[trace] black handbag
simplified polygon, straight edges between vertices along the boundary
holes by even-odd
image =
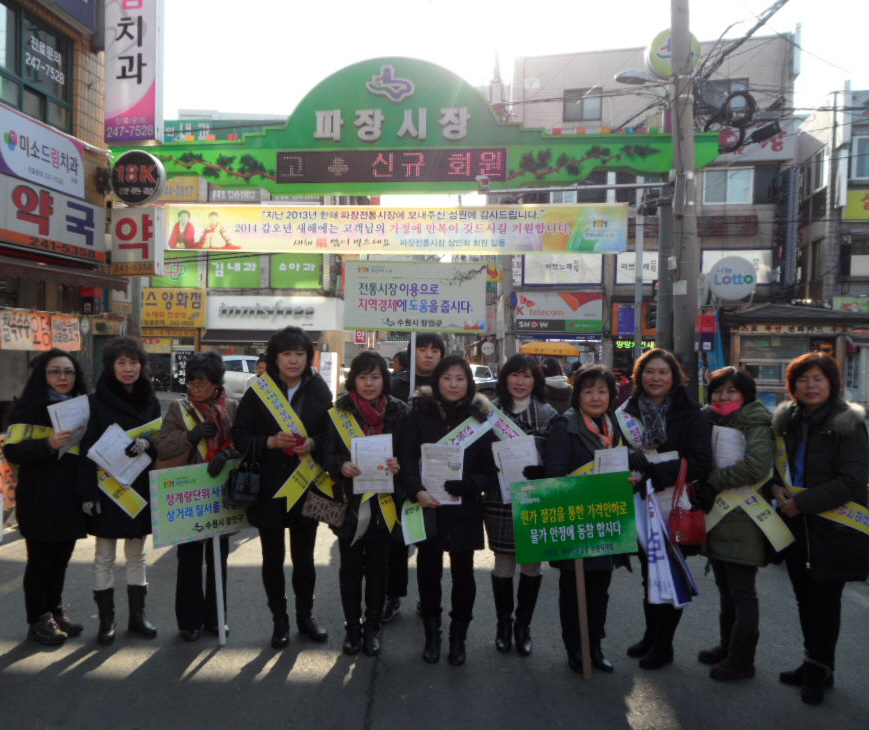
[[[248,460],[248,455],[254,442],[252,437],[248,447],[237,466],[230,471],[227,484],[229,500],[237,506],[245,508],[253,505],[258,501],[260,492],[260,473],[259,464],[254,460]]]

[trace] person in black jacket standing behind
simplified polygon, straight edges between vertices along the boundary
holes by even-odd
[[[314,552],[318,522],[302,515],[302,507],[306,494],[289,506],[284,496],[275,498],[276,494],[301,463],[301,459],[311,454],[325,431],[332,395],[324,380],[312,370],[313,343],[299,327],[287,327],[272,335],[266,349],[267,370],[265,375],[246,390],[240,402],[232,429],[233,441],[238,452],[259,463],[260,473],[259,501],[247,510],[249,520],[259,531],[263,557],[262,578],[273,621],[271,644],[274,648],[284,648],[289,642],[289,622],[284,571],[286,548],[284,530],[290,529],[290,551],[293,567],[292,580],[298,630],[316,642],[326,642],[328,634],[312,617],[315,583]],[[297,419],[295,426],[280,422],[265,403],[269,396],[281,399],[289,404]]]
[[[682,458],[687,460],[687,482],[705,479],[713,466],[710,428],[697,403],[691,400],[682,383],[687,379],[675,356],[664,349],[653,349],[642,355],[635,364],[633,377],[635,386],[634,394],[616,412],[624,440],[631,450],[629,457],[630,468],[639,475],[637,483],[640,494],[645,495],[645,481],[650,479],[656,493],[676,484]],[[640,659],[639,667],[649,670],[660,668],[673,661],[673,639],[683,611],[670,604],[652,604],[648,602],[646,556],[641,552],[640,558],[645,592],[643,602],[646,624],[644,637],[627,649],[628,656]],[[678,458],[654,464],[646,457],[650,452],[659,453],[674,452]]]
[[[17,492],[17,515],[19,530],[27,547],[27,560],[23,580],[29,639],[45,645],[56,645],[82,633],[83,627],[65,616],[62,604],[62,594],[67,566],[77,539],[86,537],[85,520],[75,493],[75,479],[79,451],[58,454],[70,442],[70,431],[53,432],[47,405],[86,394],[86,385],[80,365],[68,352],[55,348],[38,356],[32,364],[32,372],[20,398],[14,405],[4,451],[9,462],[19,465]]]
[[[432,375],[433,385],[413,400],[411,412],[405,422],[400,443],[401,486],[408,498],[424,507],[427,534],[431,536],[418,545],[417,577],[426,638],[423,659],[429,663],[439,662],[441,637],[441,586],[444,553],[449,552],[452,581],[449,663],[454,666],[465,664],[465,638],[472,614],[476,591],[473,567],[474,551],[483,548],[482,492],[499,489],[491,449],[494,436],[480,426],[486,421],[489,404],[483,396],[477,396],[470,365],[460,356],[450,356],[439,362]],[[420,472],[422,445],[438,443],[461,425],[469,429],[478,429],[479,437],[465,442],[461,479],[445,481],[444,488],[449,495],[461,498],[461,504],[444,505],[423,486]]]
[[[132,489],[139,498],[123,507],[99,487],[98,466],[91,460],[83,456],[79,459],[78,482],[83,509],[88,516],[88,531],[96,536],[95,583],[94,597],[99,611],[98,643],[111,644],[115,637],[114,606],[114,568],[117,540],[124,539],[129,610],[129,631],[153,639],[158,632],[145,616],[145,597],[147,592],[145,538],[152,532],[149,504],[150,491],[148,469],[143,470],[133,482]],[[103,353],[103,368],[94,393],[90,398],[90,419],[79,449],[84,456],[110,425],[116,424],[126,431],[137,429],[160,418],[161,409],[148,375],[148,357],[138,340],[130,337],[117,337],[108,344]],[[153,461],[157,454],[151,437],[137,436],[127,448],[127,455],[133,457],[146,452]],[[160,422],[155,424],[154,439]],[[128,511],[132,507],[135,517]]]
[[[384,623],[390,621],[398,614],[401,604],[401,598],[407,596],[409,547],[400,540],[396,540],[391,543],[389,550],[387,578],[387,591],[381,618]],[[415,388],[431,385],[432,374],[435,367],[445,357],[445,344],[443,338],[437,333],[426,332],[417,334],[415,352]],[[408,403],[412,394],[410,390],[410,369],[407,367],[393,376],[391,384],[391,395],[404,403]],[[407,345],[408,360],[410,356],[410,344]]]

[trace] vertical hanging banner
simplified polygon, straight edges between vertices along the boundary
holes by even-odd
[[[164,241],[163,237],[155,238],[155,229],[162,211],[151,207],[143,208],[121,208],[114,211],[112,223],[112,252],[111,273],[118,275],[163,275],[164,254],[162,245]]]
[[[163,0],[107,0],[105,4],[106,71],[105,138],[108,143],[154,141],[162,141],[162,62]]]

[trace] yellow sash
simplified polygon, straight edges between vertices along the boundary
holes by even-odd
[[[328,412],[331,419],[342,439],[348,451],[352,453],[351,449],[352,437],[364,437],[364,433],[354,416],[350,412],[333,407]],[[388,528],[391,532],[398,520],[394,500],[391,494],[378,494],[378,502]],[[362,498],[362,504],[371,499],[375,493],[365,493]]]
[[[781,551],[794,541],[794,537],[784,522],[769,503],[758,493],[762,487],[772,476],[772,468],[768,474],[753,485],[724,490],[716,495],[713,507],[706,516],[706,528],[709,533],[731,510],[742,509],[755,523],[776,551]]]
[[[97,468],[97,487],[133,519],[146,507],[148,503],[134,488],[123,485],[102,469]],[[154,435],[160,430],[162,419],[158,418],[139,427],[130,430],[125,433],[133,439]]]
[[[327,495],[333,496],[333,487],[335,483],[328,474],[309,454],[299,457],[300,462],[298,466],[275,494],[274,498],[286,497],[288,513],[312,483]],[[265,373],[252,383],[251,388],[258,396],[284,432],[301,434],[307,438],[307,433],[301,420],[269,375]]]
[[[179,403],[183,421],[188,431],[192,430],[200,423],[206,419],[199,418],[200,414],[194,407],[192,410],[187,408],[183,399]],[[204,463],[206,460],[208,449],[206,439],[204,438],[197,443],[197,449]]]
[[[816,514],[823,518],[854,529],[869,535],[869,510],[865,507],[854,502],[850,501],[833,509]],[[798,494],[807,488],[794,486],[791,482],[785,442],[781,435],[775,435],[775,465],[785,487],[793,494]]]
[[[54,435],[55,431],[52,427],[28,424],[11,424],[7,430],[6,442],[13,444],[21,443],[28,440],[47,439]],[[70,449],[68,453],[79,455],[80,451],[78,445]]]
[[[589,475],[594,473],[594,460],[584,465],[571,472],[568,476],[582,476]]]

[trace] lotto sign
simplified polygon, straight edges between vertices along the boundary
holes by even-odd
[[[637,535],[632,484],[628,472],[518,482],[511,484],[513,517],[518,562],[523,564],[543,561],[604,556],[636,552]]]
[[[238,460],[230,460],[218,476],[212,477],[207,474],[207,464],[202,464],[150,471],[151,513],[154,547],[163,547],[235,532],[250,526],[244,508],[237,507],[228,500],[226,482],[230,469],[237,465]]]
[[[142,327],[205,327],[205,290],[201,289],[166,288],[144,288],[142,295]]]
[[[150,208],[129,208],[116,210],[117,218],[112,225],[112,254],[111,273],[118,275],[158,275],[162,273],[163,251],[157,250],[158,246],[154,236],[157,215],[163,213]]]

